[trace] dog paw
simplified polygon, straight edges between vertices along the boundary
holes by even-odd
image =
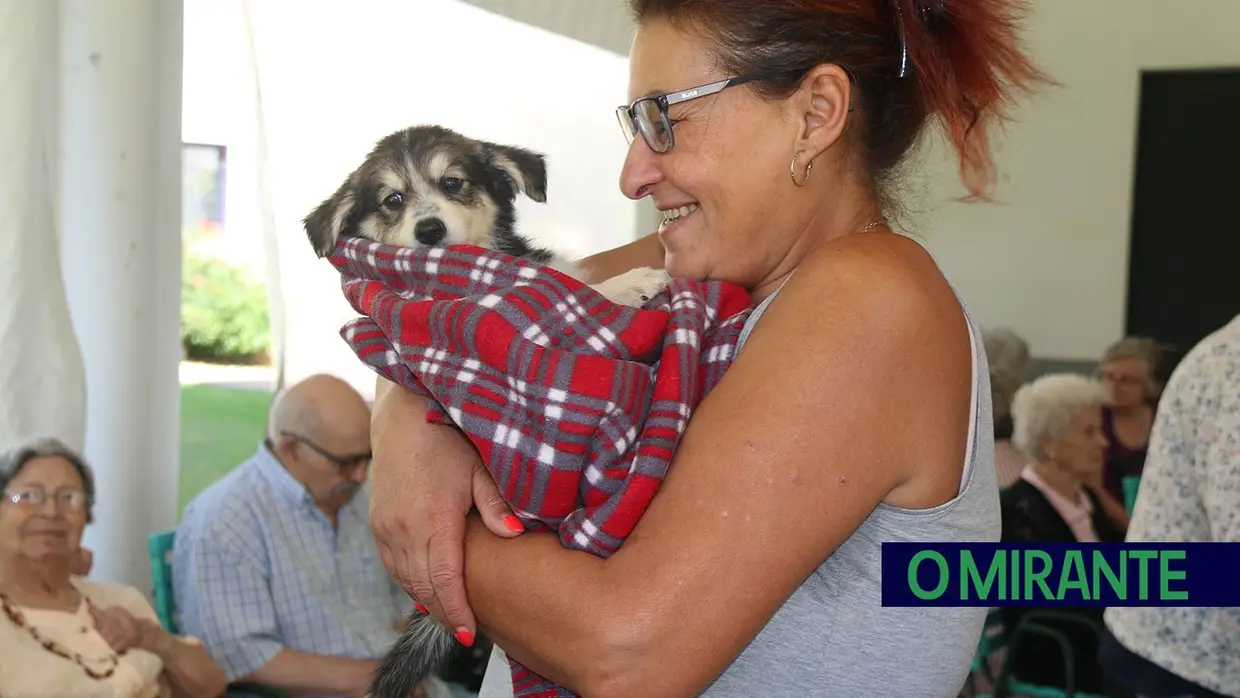
[[[596,291],[615,303],[635,307],[641,307],[665,288],[671,279],[664,270],[644,267],[624,273],[593,286]]]

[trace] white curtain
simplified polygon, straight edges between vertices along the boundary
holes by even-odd
[[[0,257],[0,447],[31,434],[55,435],[80,450],[85,444],[85,380],[82,356],[70,317],[60,263],[59,227],[56,220],[55,162],[58,150],[58,2],[51,0],[0,0],[0,135],[0,245],[5,251]]]

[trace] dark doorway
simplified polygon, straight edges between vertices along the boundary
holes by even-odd
[[[1126,330],[1129,335],[1149,336],[1169,346],[1160,374],[1164,379],[1195,343],[1240,313],[1240,68],[1232,69],[1146,72],[1142,75],[1128,283]]]

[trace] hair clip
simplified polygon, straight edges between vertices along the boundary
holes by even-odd
[[[901,9],[901,4],[900,0],[894,0],[893,7],[896,25],[899,36],[900,46],[900,62],[897,77],[902,78],[906,77],[908,70],[908,58],[907,39],[904,22]]]

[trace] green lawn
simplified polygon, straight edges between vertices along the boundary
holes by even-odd
[[[260,391],[234,390],[208,386],[183,386],[181,392],[181,436],[179,501],[178,514],[194,496],[251,455],[264,435],[268,411],[273,395]]]

